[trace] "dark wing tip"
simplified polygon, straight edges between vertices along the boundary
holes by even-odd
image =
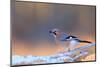
[[[82,43],[92,43],[92,42],[84,40],[76,40]]]

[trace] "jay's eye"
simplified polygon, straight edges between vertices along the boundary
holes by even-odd
[[[56,32],[55,30],[54,32]]]

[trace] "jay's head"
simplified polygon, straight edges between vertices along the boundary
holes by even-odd
[[[56,37],[62,32],[58,29],[56,28],[49,31],[49,33],[53,35],[55,37]]]

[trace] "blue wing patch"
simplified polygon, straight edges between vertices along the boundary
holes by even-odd
[[[67,34],[63,33],[62,35],[61,33],[60,40],[61,41],[66,41],[66,38],[69,36]]]

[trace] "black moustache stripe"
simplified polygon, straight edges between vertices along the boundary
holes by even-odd
[[[57,35],[54,31],[53,33],[56,35]]]

